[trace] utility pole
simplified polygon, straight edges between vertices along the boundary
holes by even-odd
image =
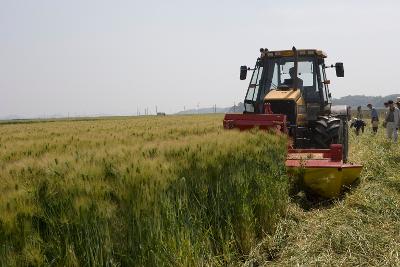
[[[199,115],[199,101],[197,104],[197,112]]]
[[[155,107],[156,112],[156,116],[158,112],[157,104]]]

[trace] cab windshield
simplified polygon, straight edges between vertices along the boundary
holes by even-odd
[[[272,89],[282,88],[280,89],[289,88],[294,88],[295,86],[302,91],[305,89],[317,91],[316,80],[316,73],[314,70],[314,58],[301,58],[298,60],[297,79],[295,73],[294,58],[288,58],[276,58],[268,59],[266,64],[267,70],[265,74],[265,90],[268,91]]]
[[[244,103],[246,112],[262,112],[263,99],[269,91],[274,89],[283,90],[287,90],[295,87],[300,90],[307,103],[322,103],[320,102],[330,103],[328,84],[322,83],[326,78],[323,62],[317,58],[311,56],[309,57],[298,57],[297,75],[296,76],[294,65],[294,58],[290,57],[268,58],[257,61],[249,86]]]

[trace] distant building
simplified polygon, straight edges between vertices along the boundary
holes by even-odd
[[[157,112],[157,116],[166,116],[166,113],[164,112]]]

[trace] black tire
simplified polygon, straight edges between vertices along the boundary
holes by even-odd
[[[340,119],[334,117],[326,116],[320,116],[315,122],[313,137],[316,148],[328,148],[332,144],[338,143],[339,139]]]
[[[343,148],[343,161],[346,162],[348,153],[348,127],[346,118],[341,119],[337,117],[329,116],[320,116],[315,123],[313,131],[313,137],[314,145],[318,148],[322,148],[326,149],[330,147],[331,144],[342,144]]]

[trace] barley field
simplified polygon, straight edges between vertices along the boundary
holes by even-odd
[[[327,266],[400,266],[400,145],[386,140],[383,127],[375,137],[369,127],[359,137],[350,130],[350,160],[365,165],[360,180],[336,199],[326,200],[307,195],[302,191],[292,190],[296,183],[289,180],[285,173],[286,138],[254,130],[249,132],[226,131],[221,128],[222,115],[201,115],[203,116],[126,117],[71,120],[8,122],[0,123],[0,266],[271,266]]]
[[[287,138],[256,131],[243,133],[222,130],[222,115],[199,116],[131,117],[77,120],[33,121],[0,124],[0,266],[217,266],[236,265],[246,261],[254,246],[268,236],[273,235],[280,220],[285,216],[289,202],[288,183],[284,167]]]

